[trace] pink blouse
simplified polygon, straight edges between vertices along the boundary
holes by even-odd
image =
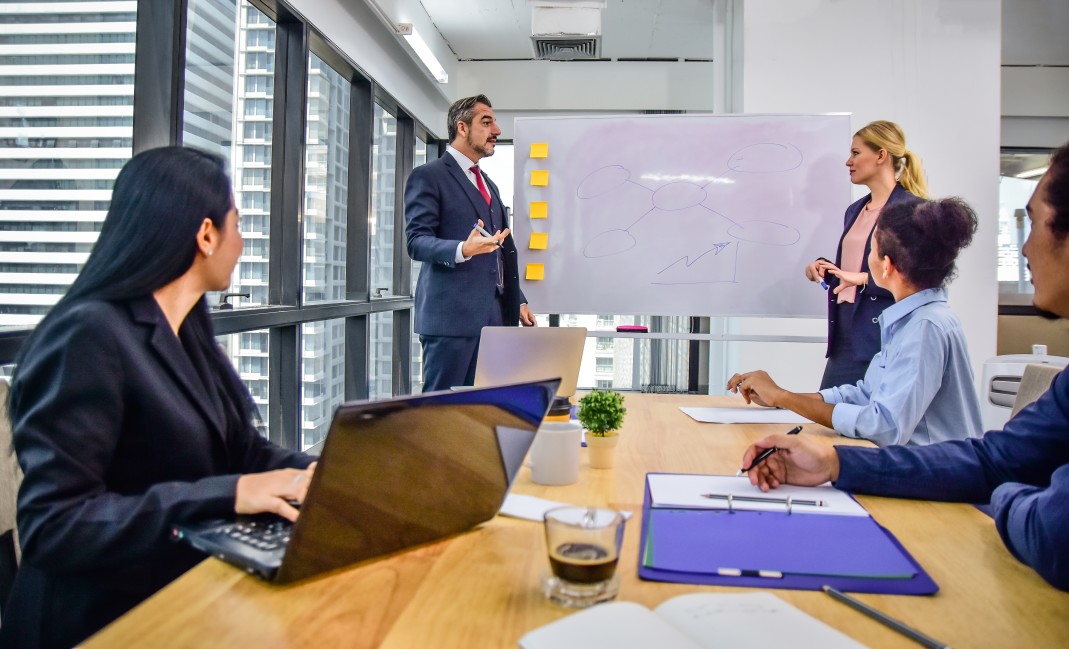
[[[867,205],[861,212],[850,229],[846,234],[842,242],[841,270],[848,272],[861,272],[865,249],[882,208],[878,209],[870,209]],[[837,302],[841,304],[845,302],[854,303],[856,298],[857,286],[850,286],[839,293]]]

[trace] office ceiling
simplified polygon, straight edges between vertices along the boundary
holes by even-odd
[[[608,0],[606,8],[602,10],[602,42],[601,57],[611,59],[694,59],[711,60],[713,56],[713,0]],[[421,0],[422,5],[459,60],[526,60],[535,58],[531,42],[531,8],[526,0]]]

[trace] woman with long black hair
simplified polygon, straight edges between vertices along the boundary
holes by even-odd
[[[253,426],[251,397],[215,340],[204,293],[226,289],[243,246],[224,159],[195,149],[168,147],[142,152],[127,163],[116,178],[111,204],[92,254],[70,289],[38,326],[22,351],[13,381],[10,403],[15,451],[25,476],[17,498],[22,560],[0,633],[4,645],[24,647],[67,647],[80,642],[203,559],[195,550],[168,540],[172,525],[204,519],[270,511],[294,521],[298,512],[287,501],[304,499],[314,458],[277,447],[263,438]]]

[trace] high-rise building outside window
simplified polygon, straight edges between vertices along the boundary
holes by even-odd
[[[112,2],[0,3],[0,326],[34,326],[63,295],[80,270],[96,240],[110,202],[111,188],[121,165],[132,156],[134,66],[137,1]]]

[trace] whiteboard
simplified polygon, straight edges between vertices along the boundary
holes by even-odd
[[[534,311],[544,313],[594,313],[647,315],[824,317],[827,297],[819,285],[804,279],[804,265],[821,256],[833,258],[850,198],[849,176],[844,164],[850,144],[850,115],[678,115],[518,118],[515,125],[515,198],[513,226],[518,248],[521,286]],[[549,172],[546,186],[532,186],[536,172]],[[531,158],[532,145],[546,145],[545,157]],[[537,267],[541,263],[543,280],[526,279]],[[546,218],[532,218],[544,209]]]

